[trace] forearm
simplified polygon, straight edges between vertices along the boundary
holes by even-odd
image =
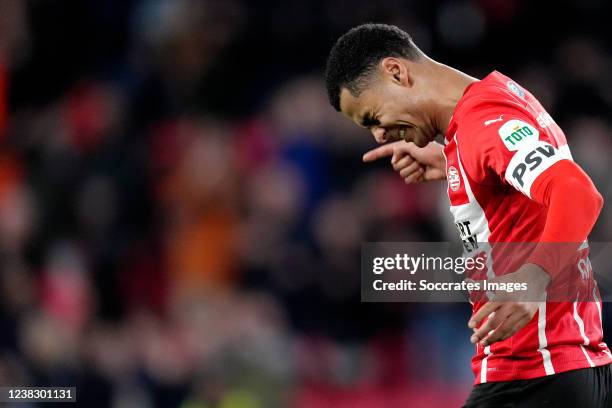
[[[548,207],[547,218],[543,232],[540,238],[540,244],[529,261],[542,267],[548,272],[553,274],[563,266],[565,262],[575,254],[575,250],[584,242],[594,226],[603,205],[603,199],[588,176],[574,163],[570,161],[561,161],[551,168],[534,182],[531,193],[534,200]],[[553,245],[549,243],[558,243]]]
[[[603,199],[588,176],[574,164],[568,161],[561,161],[555,170],[555,174],[548,174],[539,184],[534,183],[533,199],[549,207],[546,224],[540,242],[583,242],[591,231],[603,206]]]

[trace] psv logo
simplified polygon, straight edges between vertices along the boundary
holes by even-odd
[[[511,160],[505,174],[505,179],[512,185],[527,196],[530,196],[531,187],[536,178],[554,164],[559,161],[564,159],[573,160],[567,146],[558,149],[546,142],[542,141],[538,141],[525,146],[517,152]]]
[[[454,166],[450,166],[447,170],[447,178],[449,186],[452,191],[456,191],[459,189],[461,181],[460,180],[459,172],[458,171]]]
[[[552,157],[555,155],[556,151],[554,147],[550,145],[543,146],[539,146],[526,155],[524,161],[520,163],[513,169],[512,174],[513,179],[522,187],[524,186],[524,177],[527,171],[533,171],[541,165],[543,161]]]

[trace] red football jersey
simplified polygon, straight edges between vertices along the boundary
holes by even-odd
[[[530,199],[531,186],[538,176],[560,160],[573,160],[563,132],[533,95],[509,78],[498,72],[493,72],[483,79],[470,85],[456,107],[446,135],[445,154],[450,208],[466,250],[475,250],[483,243],[538,242],[546,221],[548,208]],[[472,364],[477,383],[535,378],[575,369],[604,365],[612,362],[612,355],[603,340],[600,302],[569,302],[542,302],[533,319],[514,336],[486,347],[477,345]],[[493,259],[487,267],[486,273],[488,277],[510,273],[514,270],[496,269]],[[485,302],[477,302],[472,305],[474,313]],[[579,249],[588,251],[588,242]]]

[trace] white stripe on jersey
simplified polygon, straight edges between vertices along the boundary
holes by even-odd
[[[603,333],[602,315],[601,304],[599,299],[597,295],[597,291],[595,287],[593,290],[593,297],[595,300],[596,307],[598,312],[599,320],[599,327],[602,333]],[[607,354],[612,360],[612,352],[611,354],[609,350],[603,350],[605,354]]]
[[[589,345],[589,340],[585,333],[584,324],[582,319],[579,315],[577,309],[577,302],[573,302],[573,316],[575,320],[578,325],[580,333],[584,341],[583,344],[585,345]]]
[[[552,365],[550,353],[547,348],[547,340],[545,332],[546,326],[546,302],[540,302],[539,305],[538,328],[538,332],[539,346],[538,351],[542,354],[544,367],[545,369],[546,375],[551,375],[555,373],[554,369]]]
[[[595,365],[589,356],[583,345],[589,345],[589,340],[585,333],[584,324],[583,320],[579,315],[577,309],[577,302],[573,302],[573,316],[579,328],[580,333],[584,341],[581,347],[582,351],[585,356],[591,367],[594,367]]]
[[[468,178],[461,161],[458,142],[455,134],[454,138],[456,146],[457,158],[458,165],[468,198],[469,202],[465,204],[453,206],[451,205],[450,210],[456,222],[463,220],[469,220],[472,224],[472,231],[474,231],[476,235],[476,239],[478,243],[489,243],[490,232],[487,219],[484,211],[476,199],[471,188]]]
[[[472,229],[476,234],[476,241],[480,244],[489,242],[490,232],[487,219],[484,211],[476,199],[471,188],[468,178],[461,161],[458,142],[455,133],[454,138],[457,151],[457,161],[462,178],[464,181],[466,193],[469,199],[469,203],[457,206],[451,206],[451,212],[456,222],[463,220],[469,220],[473,222]],[[493,258],[490,252],[490,246],[488,245],[484,249],[486,253],[487,278],[491,279],[495,277],[493,266]]]
[[[469,202],[465,204],[450,207],[451,212],[456,222],[462,220],[469,220],[473,223],[472,228],[476,235],[476,241],[480,244],[489,242],[490,232],[487,219],[484,211],[476,199],[471,188],[468,178],[461,161],[459,150],[459,146],[455,133],[454,138],[456,147],[457,161],[462,180],[464,180],[465,189]],[[487,383],[488,357],[493,354],[489,345],[484,348],[485,356],[481,362],[480,383]],[[493,268],[493,258],[490,253],[490,245],[485,248],[487,254],[486,258],[487,266],[487,277],[492,279],[495,275]]]
[[[585,356],[591,367],[594,367],[595,365],[591,359],[588,355],[587,351],[586,350],[583,345],[580,345],[582,351]]]
[[[484,349],[485,358],[483,359],[481,363],[480,382],[482,383],[486,383],[487,381],[487,361],[488,357],[492,354],[490,350],[490,346],[486,346]]]

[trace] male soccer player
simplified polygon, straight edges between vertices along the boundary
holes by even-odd
[[[463,240],[472,243],[524,242],[529,243],[576,243],[574,250],[578,253],[588,246],[586,239],[602,208],[603,200],[590,179],[573,160],[563,132],[533,95],[511,79],[496,71],[479,80],[431,59],[416,46],[409,35],[395,26],[376,24],[365,24],[352,29],[337,40],[327,60],[326,85],[332,106],[360,126],[369,129],[377,142],[384,145],[364,154],[366,162],[390,156],[392,166],[407,183],[447,179],[450,208]],[[467,326],[474,330],[471,340],[476,346],[476,354],[472,361],[475,385],[466,403],[466,407],[612,407],[612,355],[603,340],[600,304],[595,296],[593,302],[477,301]],[[518,270],[505,272],[518,281],[526,281],[544,294],[555,277],[558,258],[536,251]],[[444,146],[433,140],[438,134],[444,135]]]

